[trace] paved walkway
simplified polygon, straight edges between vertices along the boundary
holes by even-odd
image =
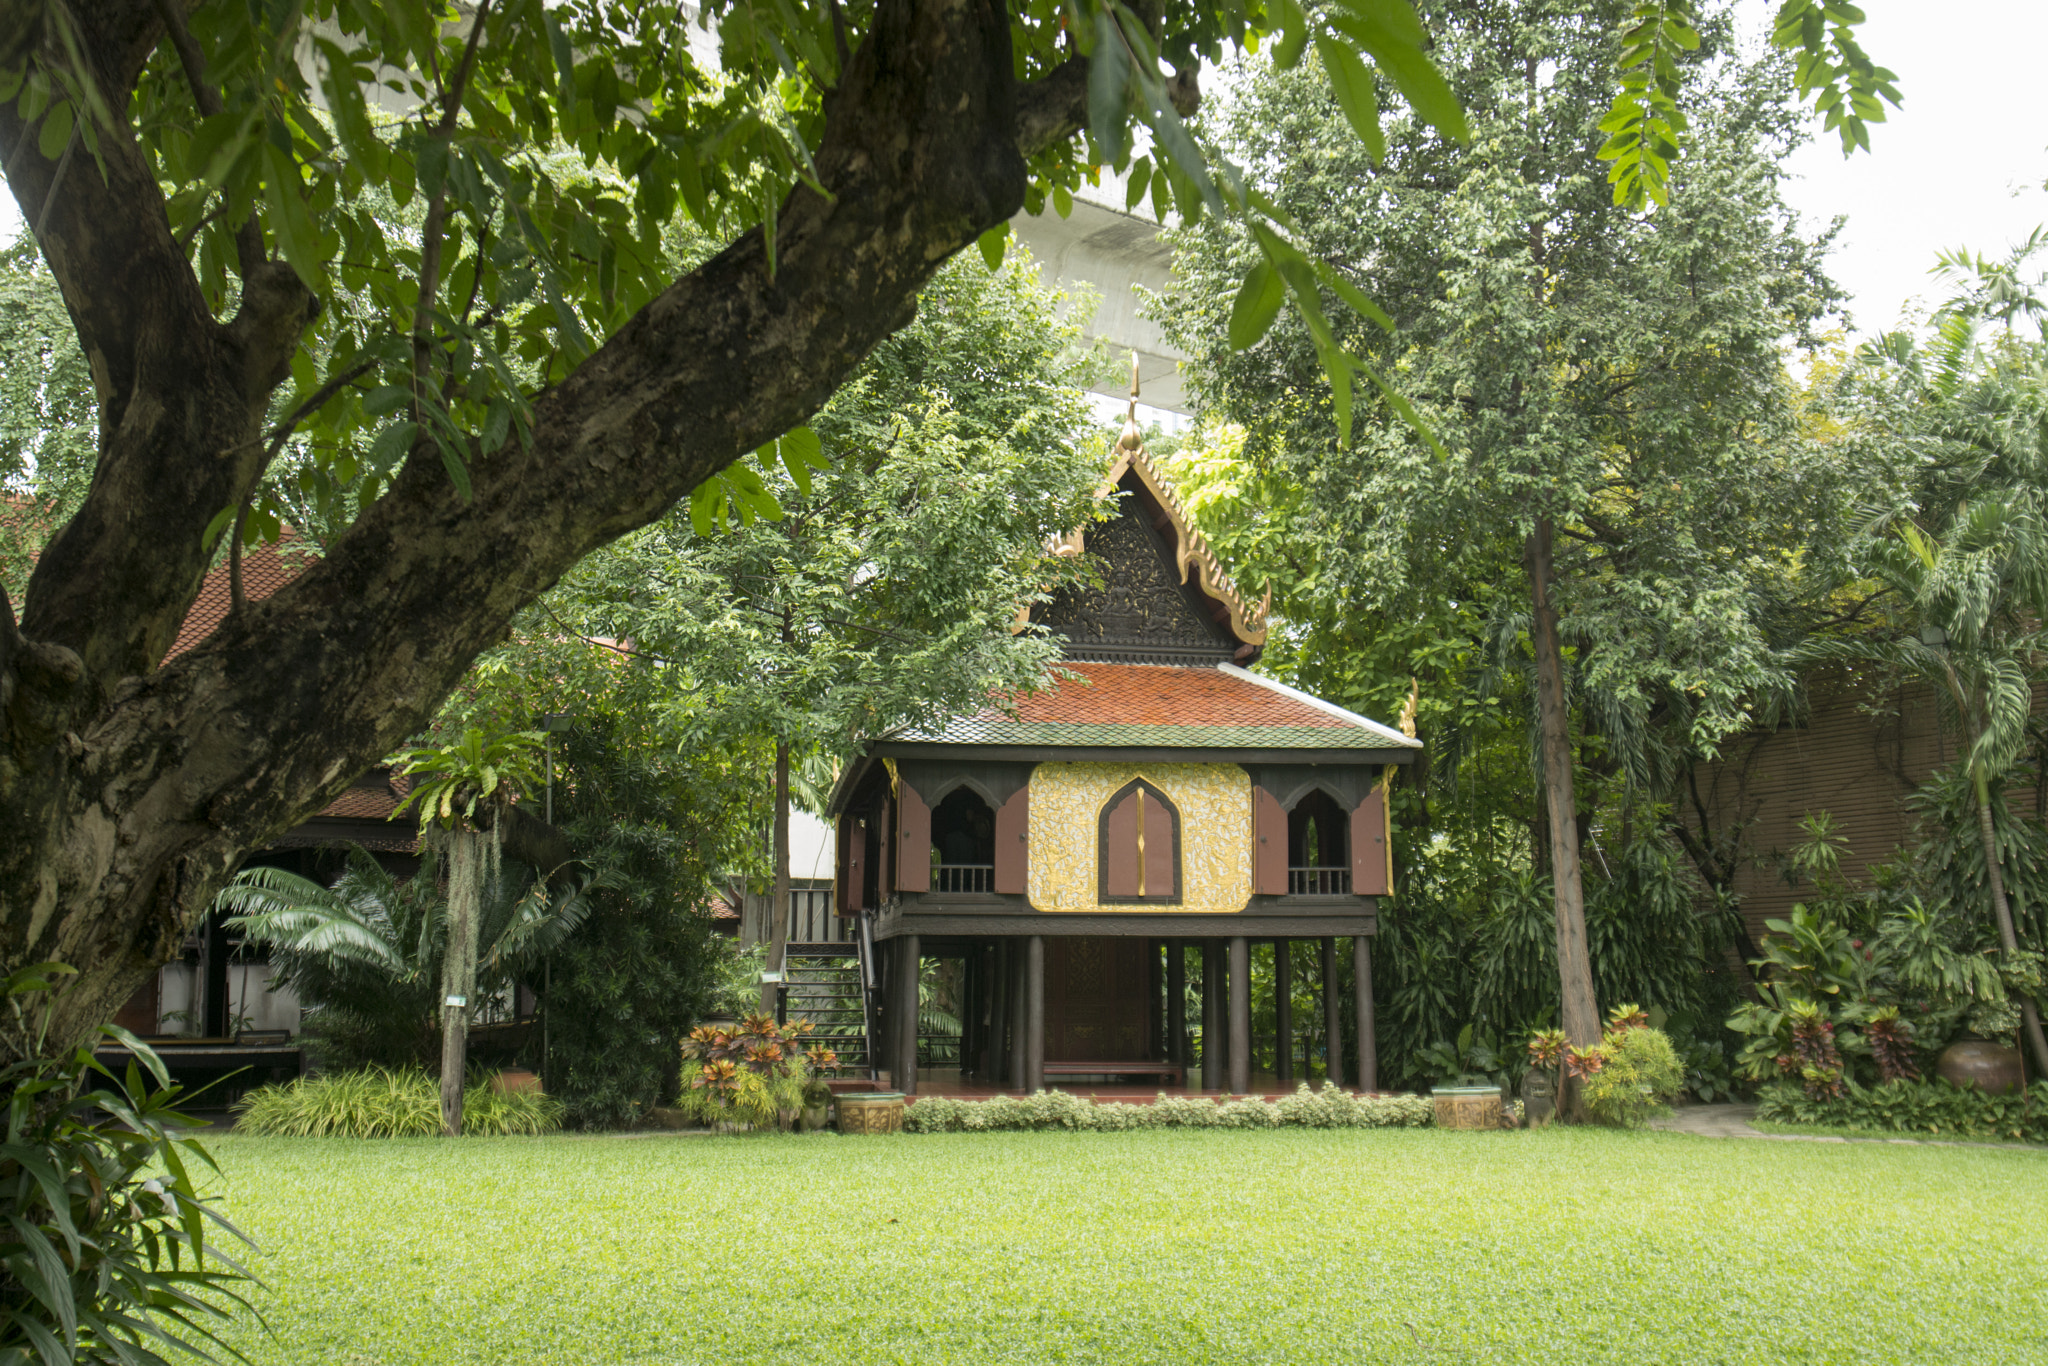
[[[1834,1135],[1765,1133],[1753,1126],[1757,1108],[1754,1104],[1727,1103],[1678,1106],[1669,1117],[1650,1121],[1649,1128],[1713,1138],[1742,1138],[1786,1142],[1849,1143],[1880,1143],[1893,1145],[2004,1148],[2042,1152],[2040,1145],[1877,1135],[1856,1138]]]
[[[1649,1126],[1653,1129],[1693,1134],[1705,1137],[1757,1139],[1775,1137],[1761,1132],[1750,1123],[1756,1116],[1757,1107],[1753,1104],[1726,1103],[1678,1106],[1667,1118],[1650,1120]]]

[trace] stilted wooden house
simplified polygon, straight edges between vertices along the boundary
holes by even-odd
[[[1248,671],[1266,641],[1266,608],[1241,594],[1146,455],[1134,420],[1116,444],[1103,495],[1118,497],[1114,516],[1072,536],[1064,552],[1094,554],[1104,567],[1103,586],[1063,592],[1028,615],[1066,641],[1056,686],[929,730],[889,735],[847,768],[834,792],[837,911],[852,918],[880,1000],[869,1016],[877,1060],[902,1091],[916,1092],[919,960],[937,956],[961,963],[963,1077],[978,1084],[1034,1091],[1050,1082],[1185,1077],[1190,1052],[1181,1002],[1188,945],[1203,950],[1202,1088],[1246,1092],[1251,1079],[1250,946],[1257,941],[1320,940],[1329,1075],[1371,1090],[1376,1080],[1369,964],[1378,898],[1389,888],[1385,766],[1412,761],[1419,743],[1396,730]],[[1347,938],[1360,985],[1354,1021],[1336,1020],[1338,952]],[[1277,1077],[1287,1081],[1293,1056],[1288,983],[1277,984]],[[1356,1068],[1342,1066],[1344,1034],[1354,1036]]]

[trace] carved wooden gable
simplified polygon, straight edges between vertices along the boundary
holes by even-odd
[[[1101,561],[1103,585],[1065,591],[1033,613],[1033,619],[1068,639],[1068,655],[1072,658],[1164,663],[1211,663],[1230,659],[1240,641],[1202,609],[1211,605],[1193,585],[1181,581],[1174,546],[1148,523],[1146,503],[1135,475],[1126,475],[1120,486],[1124,494],[1118,516],[1086,531],[1086,551]]]

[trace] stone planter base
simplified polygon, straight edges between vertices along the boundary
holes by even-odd
[[[1498,1129],[1503,1127],[1501,1093],[1497,1086],[1432,1088],[1436,1127],[1446,1129]]]
[[[902,1133],[906,1106],[904,1095],[896,1092],[872,1092],[842,1095],[836,1100],[840,1132],[844,1134],[867,1134]]]

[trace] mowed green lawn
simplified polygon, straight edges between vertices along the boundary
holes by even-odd
[[[2048,1154],[2041,1151],[1713,1140],[1669,1133],[1285,1131],[1006,1135],[574,1138],[441,1141],[217,1139],[231,1214],[263,1247],[253,1265],[270,1287],[256,1297],[276,1336],[243,1325],[234,1340],[262,1364],[530,1363],[1207,1362],[2048,1362]]]

